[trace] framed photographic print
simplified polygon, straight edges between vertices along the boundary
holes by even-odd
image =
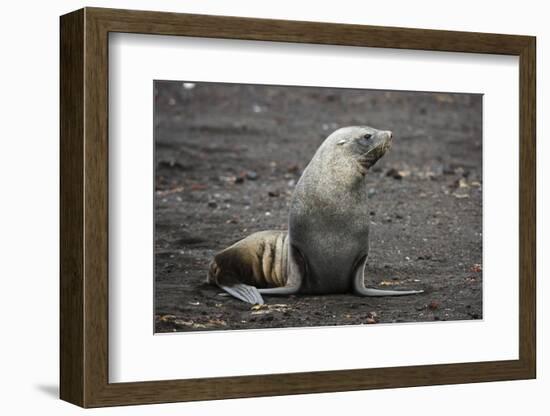
[[[523,379],[536,376],[535,281],[535,37],[89,8],[61,16],[61,399],[89,407]]]

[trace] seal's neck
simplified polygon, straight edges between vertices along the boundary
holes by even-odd
[[[310,175],[314,174],[317,185],[320,189],[325,189],[324,193],[330,189],[332,192],[346,194],[354,194],[361,193],[362,189],[366,187],[367,173],[367,169],[359,163],[359,161],[350,156],[344,157],[340,154],[333,153],[328,149],[319,149],[319,152],[314,156],[307,170],[310,171],[303,174]]]

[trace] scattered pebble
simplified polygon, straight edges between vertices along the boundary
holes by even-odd
[[[440,307],[440,303],[436,301],[431,301],[428,305],[428,309],[432,310],[432,311],[436,310]]]
[[[159,320],[163,322],[165,322],[172,321],[176,319],[176,317],[177,316],[168,314],[169,315],[164,315],[160,316]]]
[[[374,311],[372,311],[367,314],[366,321],[367,324],[374,324],[378,323],[379,319],[378,314]]]
[[[300,173],[300,166],[297,164],[293,164],[288,166],[287,171],[289,173],[295,174],[296,175]]]
[[[185,188],[183,186],[179,186],[171,189],[161,190],[157,190],[156,193],[159,196],[164,196],[172,194],[177,193],[183,192]]]
[[[247,171],[246,174],[246,179],[250,180],[254,180],[258,179],[258,174],[254,171]]]
[[[386,176],[391,177],[395,179],[399,179],[399,180],[404,178],[410,176],[410,171],[406,170],[398,170],[395,168],[391,168],[386,172]]]
[[[451,189],[466,189],[470,187],[467,182],[465,178],[461,178],[456,180],[449,186]]]
[[[195,183],[191,185],[191,190],[194,191],[203,190],[207,189],[207,185],[203,184]]]

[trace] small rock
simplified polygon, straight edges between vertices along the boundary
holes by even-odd
[[[300,173],[300,169],[299,165],[295,164],[293,164],[288,166],[287,171],[289,173],[295,174],[299,174]]]
[[[204,190],[207,189],[207,185],[203,184],[195,183],[191,185],[191,190],[196,191],[200,190]]]
[[[394,178],[399,180],[410,175],[410,171],[402,170],[398,170],[394,168],[390,168],[386,173],[386,176]]]
[[[254,180],[258,179],[258,174],[254,171],[247,171],[245,175],[247,180]]]
[[[268,196],[273,197],[279,197],[279,195],[280,195],[278,191],[274,190],[270,191],[268,191]]]
[[[464,178],[461,178],[456,180],[451,184],[448,186],[452,189],[464,189],[469,188],[469,186],[467,182]]]
[[[439,302],[435,301],[431,301],[427,306],[428,306],[428,309],[433,310],[431,311],[437,310],[440,306]]]
[[[471,267],[470,271],[476,273],[480,273],[482,271],[482,267],[481,264],[475,264]]]
[[[208,202],[208,206],[212,208],[215,208],[219,205],[214,201],[212,200]]]

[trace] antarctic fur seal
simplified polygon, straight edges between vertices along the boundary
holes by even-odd
[[[227,248],[216,255],[210,266],[206,281],[218,286],[238,299],[253,304],[264,304],[262,294],[270,295],[354,293],[361,296],[389,296],[419,294],[422,290],[393,291],[368,288],[364,282],[364,270],[368,254],[369,212],[367,205],[367,172],[386,152],[392,145],[392,133],[365,126],[351,126],[338,129],[325,139],[305,169],[293,193],[290,206],[288,231],[264,231],[253,234]]]

